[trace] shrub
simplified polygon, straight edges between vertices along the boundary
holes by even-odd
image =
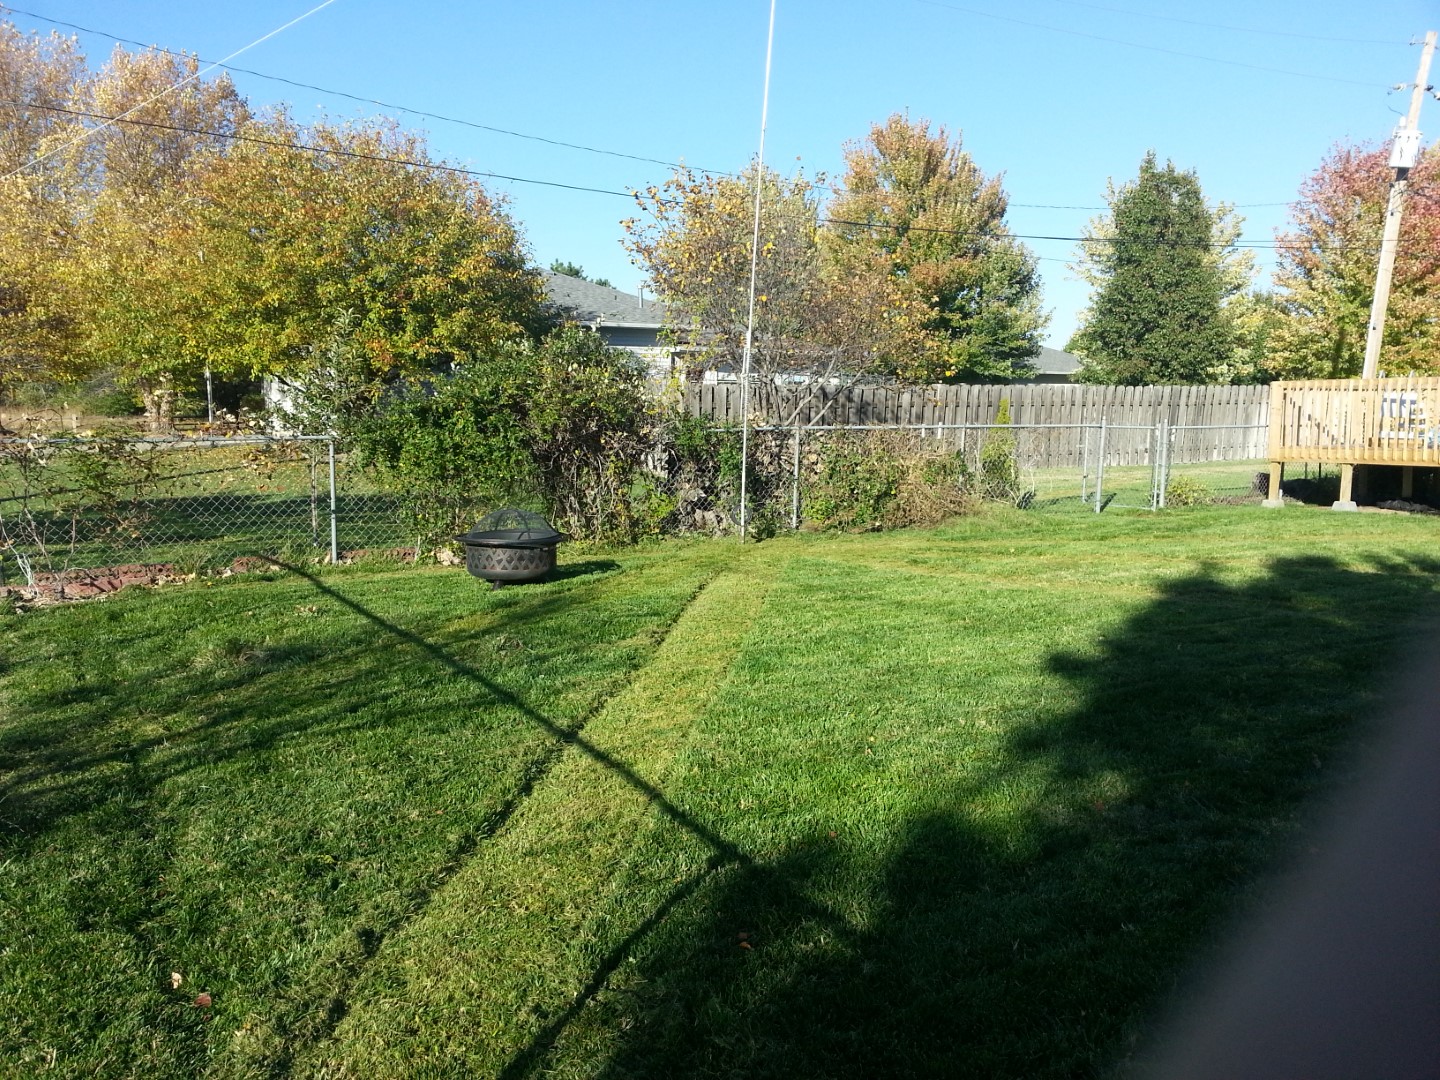
[[[811,474],[804,480],[806,518],[824,528],[867,529],[931,525],[968,511],[972,504],[970,473],[960,455],[937,452],[911,432],[880,431],[876,432],[837,432],[824,439],[812,453]]]
[[[1165,499],[1167,507],[1184,507],[1213,505],[1216,500],[1213,491],[1201,481],[1185,475],[1171,475],[1166,484]]]
[[[430,384],[396,389],[372,413],[350,421],[349,430],[364,462],[375,469],[383,484],[402,496],[421,543],[433,543],[461,530],[481,509],[508,502],[543,510],[559,528],[581,537],[632,539],[650,529],[656,509],[650,494],[637,484],[640,466],[650,445],[651,407],[642,369],[629,353],[607,347],[595,332],[567,325],[540,342],[514,341],[486,357],[472,358]]]
[[[717,533],[738,525],[741,470],[741,431],[733,426],[716,426],[711,420],[676,411],[666,415],[656,427],[651,476],[655,485],[661,485],[668,491],[672,504],[661,526],[664,531],[699,531]],[[757,455],[752,448],[752,466],[758,465]]]
[[[1016,452],[1017,446],[1014,434],[1006,429],[1011,423],[1009,398],[1001,398],[998,408],[995,423],[1003,427],[989,431],[979,457],[980,493],[983,498],[998,501],[1015,502],[1021,494],[1021,484]]]
[[[821,453],[818,474],[806,490],[805,516],[825,528],[857,529],[882,527],[897,497],[901,478],[900,464],[892,454],[876,453],[875,439],[861,434],[838,433],[827,440]]]

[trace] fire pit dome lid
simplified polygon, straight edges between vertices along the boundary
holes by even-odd
[[[460,542],[472,545],[526,547],[552,546],[566,539],[565,535],[559,532],[539,513],[514,507],[505,507],[488,513],[467,533],[456,538]]]

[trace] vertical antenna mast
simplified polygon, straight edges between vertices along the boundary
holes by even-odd
[[[764,149],[767,120],[776,0],[771,0],[767,43],[760,137],[755,172],[755,195],[747,321],[741,372],[742,460],[740,501],[740,528],[742,543],[746,537],[748,529],[748,475],[749,393],[753,339],[763,183]]]

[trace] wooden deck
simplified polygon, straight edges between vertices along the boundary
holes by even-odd
[[[1271,463],[1270,503],[1278,505],[1280,477],[1286,462],[1334,463],[1341,466],[1341,505],[1351,505],[1351,479],[1355,465],[1388,465],[1408,468],[1440,466],[1440,377],[1289,381],[1272,383],[1270,390],[1268,457]]]

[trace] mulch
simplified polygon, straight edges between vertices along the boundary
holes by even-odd
[[[104,567],[36,573],[34,585],[0,585],[0,598],[21,607],[27,607],[102,598],[129,587],[137,586],[153,588],[195,580],[199,574],[178,572],[172,563],[134,563]],[[264,557],[242,556],[220,570],[206,573],[206,577],[229,577],[237,574],[284,570],[284,566]],[[416,550],[412,547],[377,550],[359,549],[340,552],[339,563],[346,564],[365,558],[376,557],[415,562]]]

